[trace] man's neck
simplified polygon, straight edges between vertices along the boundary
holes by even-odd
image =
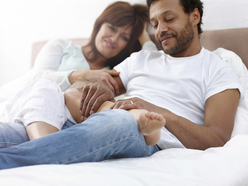
[[[202,48],[202,46],[201,46],[199,37],[197,36],[199,38],[194,38],[192,41],[192,42],[188,48],[183,52],[173,55],[172,57],[188,57],[193,56],[199,54]]]

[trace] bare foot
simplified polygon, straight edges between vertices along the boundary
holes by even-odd
[[[140,131],[144,136],[148,136],[152,134],[157,131],[161,131],[159,130],[165,125],[166,121],[163,116],[163,115],[156,113],[152,112],[149,112],[145,113],[141,113],[139,119],[137,121],[139,125]]]

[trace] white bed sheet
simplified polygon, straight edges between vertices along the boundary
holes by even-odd
[[[211,148],[204,151],[187,149],[171,149],[161,151],[147,158],[127,159],[110,160],[97,163],[81,163],[69,165],[42,165],[18,168],[0,171],[0,185],[58,185],[62,186],[73,185],[79,185],[83,186],[90,185],[98,185],[96,186],[106,185],[110,186],[112,185],[125,186],[130,185],[141,186],[158,186],[162,185],[173,186],[177,186],[181,185],[186,186],[248,186],[248,135],[241,135],[233,138],[223,147],[215,148]]]

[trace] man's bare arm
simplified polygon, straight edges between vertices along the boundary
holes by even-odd
[[[239,101],[240,94],[238,90],[234,89],[229,89],[210,97],[206,102],[205,107],[205,113],[204,126],[202,126],[192,122],[185,118],[179,116],[167,110],[147,102],[138,98],[133,98],[126,100],[118,100],[112,108],[121,108],[126,110],[133,109],[144,109],[162,114],[166,120],[166,124],[165,127],[182,142],[183,145],[187,148],[204,150],[210,147],[217,147],[222,146],[230,139],[234,124],[234,121]],[[129,102],[132,100],[133,104]]]
[[[193,123],[186,119],[178,116],[171,122],[167,122],[166,128],[172,133],[188,148],[199,149],[203,150],[212,147],[217,147],[222,146],[230,139],[234,124],[235,117],[239,101],[240,95],[239,91],[236,89],[229,89],[231,90],[226,90],[222,92],[212,96],[206,101],[205,106],[204,126],[196,125],[198,124]]]

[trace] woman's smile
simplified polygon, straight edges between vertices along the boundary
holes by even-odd
[[[131,36],[132,29],[129,25],[121,27],[114,26],[109,23],[103,23],[96,37],[95,44],[96,44],[96,48],[101,55],[108,59],[113,57],[117,55],[126,47]]]
[[[111,41],[105,40],[106,46],[111,49],[115,49],[115,47],[113,43]]]

